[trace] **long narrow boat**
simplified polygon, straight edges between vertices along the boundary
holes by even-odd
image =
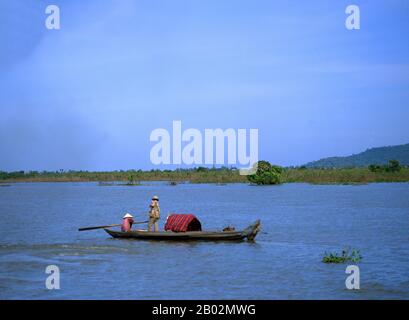
[[[260,228],[261,224],[260,220],[257,221],[241,231],[193,231],[181,232],[163,231],[151,232],[144,230],[134,230],[126,232],[116,231],[109,229],[104,229],[108,234],[115,238],[130,238],[144,240],[156,240],[189,241],[235,241],[247,239],[250,241],[254,240]]]

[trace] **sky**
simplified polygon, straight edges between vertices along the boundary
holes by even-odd
[[[82,1],[0,0],[0,171],[29,170],[116,170],[157,168],[150,160],[150,151],[154,144],[149,139],[151,132],[158,128],[172,129],[172,121],[181,120],[183,129],[259,129],[259,158],[284,166],[299,165],[325,157],[351,155],[373,147],[409,143],[409,40],[409,2],[404,0],[379,1],[375,0],[361,1],[269,1],[210,0]],[[345,27],[346,7],[352,3],[360,7],[360,30],[349,30]],[[47,30],[45,9],[50,3],[60,7],[60,30]]]

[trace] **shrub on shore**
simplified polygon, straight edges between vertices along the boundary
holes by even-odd
[[[252,183],[259,185],[265,185],[280,184],[281,182],[281,177],[283,170],[283,168],[279,166],[273,165],[272,165],[267,161],[258,161],[258,164],[256,173],[248,176],[248,180]]]
[[[375,164],[372,164],[368,166],[368,169],[372,172],[399,172],[402,168],[398,160],[389,160],[389,161],[388,165],[383,166]]]

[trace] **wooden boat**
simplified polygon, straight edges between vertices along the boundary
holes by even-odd
[[[254,240],[260,228],[261,224],[260,220],[257,221],[241,231],[193,231],[181,232],[163,231],[151,232],[144,230],[134,230],[126,232],[119,231],[115,231],[111,229],[104,229],[108,234],[115,238],[130,238],[144,240],[156,240],[189,241],[237,241],[246,239],[250,241]]]

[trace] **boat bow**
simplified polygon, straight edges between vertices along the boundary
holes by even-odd
[[[260,230],[261,228],[261,222],[262,221],[258,220],[245,229],[244,228],[243,233],[245,236],[249,241],[253,241]]]

